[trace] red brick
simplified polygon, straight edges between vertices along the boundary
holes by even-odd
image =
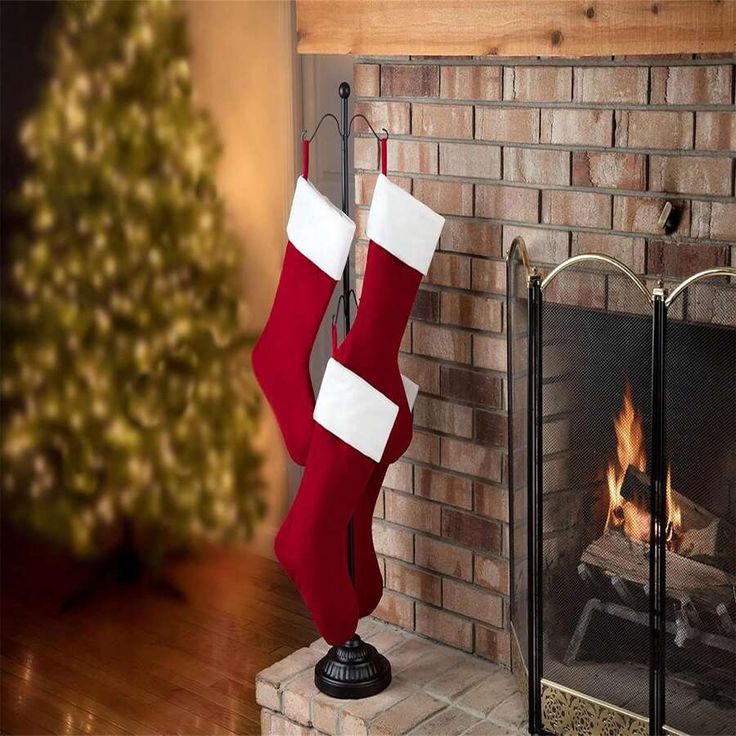
[[[696,116],[696,133],[695,148],[701,150],[718,150],[731,151],[736,150],[736,113],[729,112],[697,111]]]
[[[729,249],[726,245],[720,246],[701,244],[687,244],[656,240],[649,243],[647,273],[659,275],[666,277],[678,277],[685,278],[700,271],[729,264]]]
[[[611,228],[611,196],[606,194],[552,190],[543,192],[542,203],[542,222],[566,225]]]
[[[443,138],[473,138],[473,106],[459,105],[431,105],[420,103],[414,103],[412,107],[412,135],[427,136]]]
[[[470,580],[472,576],[472,551],[447,542],[429,538],[421,535],[416,535],[415,542],[415,564],[437,572],[466,580]]]
[[[378,171],[379,152],[377,142],[372,138],[355,138],[354,143],[354,165],[356,169],[365,169],[374,171]]]
[[[384,589],[383,595],[379,604],[372,615],[382,620],[405,629],[412,630],[414,627],[414,600]]]
[[[362,96],[377,97],[380,93],[380,66],[377,64],[359,64],[354,64],[353,71],[353,91],[356,96]]]
[[[440,97],[450,99],[497,100],[501,100],[501,74],[502,70],[500,66],[441,66]]]
[[[384,489],[381,489],[378,494],[374,508],[373,515],[374,518],[385,519]]]
[[[504,408],[504,385],[503,380],[486,372],[476,371],[450,366],[441,366],[441,389],[445,398],[476,403],[491,408]]]
[[[630,189],[628,190],[642,190],[646,188],[645,175],[645,156],[635,154],[612,152],[572,152],[572,183],[575,186]]]
[[[414,326],[413,339],[413,349],[414,353],[440,359],[463,363],[470,363],[470,334],[461,331],[427,324],[418,323]]]
[[[482,335],[473,335],[473,365],[477,367],[504,372],[506,371],[507,355],[505,338],[494,337]]]
[[[509,576],[509,564],[507,560],[498,559],[476,554],[474,561],[474,582],[484,587],[507,595],[510,593]]]
[[[580,232],[572,234],[572,255],[577,255],[589,253],[603,254],[619,260],[630,268],[636,273],[645,273],[645,239],[640,237],[631,237],[597,233]],[[596,267],[593,263],[589,264],[585,263],[585,269]],[[599,268],[610,269],[610,267],[602,265]]]
[[[476,410],[475,423],[475,432],[474,436],[480,443],[500,447],[506,447],[508,431],[506,415],[499,414],[480,410]]]
[[[541,142],[546,143],[572,145],[588,145],[607,146],[611,144],[613,125],[613,113],[609,110],[553,109],[542,109],[541,114]]]
[[[502,226],[482,220],[474,220],[447,218],[440,240],[440,249],[450,251],[495,257],[501,257]]]
[[[486,517],[506,522],[509,522],[509,493],[507,489],[480,483],[474,483],[474,509],[476,513]]]
[[[389,140],[387,146],[388,170],[393,171],[434,174],[438,173],[438,159],[437,144],[432,142],[395,140]]]
[[[362,240],[366,240],[365,228],[367,224],[368,210],[365,208],[359,208],[355,210],[353,218],[356,224],[356,239]]]
[[[659,156],[651,155],[650,160],[649,189],[653,191],[729,196],[731,192],[732,161],[728,158],[723,158],[688,156]]]
[[[393,135],[410,134],[410,104],[406,102],[366,101],[355,102],[354,112],[362,114],[370,121],[372,126],[378,131],[385,127]],[[358,118],[353,126],[356,133],[369,133],[370,131],[366,124]]]
[[[650,104],[727,104],[731,103],[732,70],[731,66],[689,66],[651,67],[651,83]]]
[[[367,257],[368,245],[364,243],[357,243],[355,247],[355,270],[356,276],[362,276],[365,274],[365,270]]]
[[[476,107],[476,139],[513,143],[539,143],[539,122],[540,110],[530,108],[514,108]]]
[[[406,458],[430,464],[439,464],[440,450],[439,441],[439,437],[435,435],[414,430],[413,437],[411,443],[405,454]]]
[[[723,240],[736,240],[736,203],[718,203],[714,202],[711,207],[710,222],[710,237]]]
[[[412,348],[412,341],[413,323],[409,322],[406,327],[399,348],[400,352],[411,352]],[[358,293],[358,300],[360,300],[361,293]],[[357,287],[357,281],[356,284]]]
[[[468,438],[472,437],[473,425],[472,408],[427,397],[421,396],[416,399],[414,410],[414,419],[415,425],[439,431],[445,433]]]
[[[476,216],[538,223],[538,211],[539,191],[532,189],[504,186],[482,185],[476,185]]]
[[[614,196],[613,229],[621,231],[662,234],[662,229],[656,224],[667,199],[622,196]],[[677,227],[677,234],[688,234],[690,225],[689,208],[685,207],[682,212],[682,216]]]
[[[401,559],[407,562],[412,562],[414,558],[413,545],[413,535],[411,530],[402,527],[390,525],[380,520],[374,520],[373,525],[373,537],[376,553],[389,557]]]
[[[574,101],[579,102],[608,103],[623,103],[646,104],[648,88],[648,71],[646,67],[579,67],[574,69]]]
[[[471,260],[465,256],[439,252],[435,252],[429,271],[425,279],[427,283],[465,289],[470,288]]]
[[[387,521],[421,531],[434,534],[439,534],[441,529],[440,512],[440,505],[403,493],[387,490],[384,497],[385,503],[385,517]]]
[[[424,602],[436,605],[441,605],[441,578],[425,571],[387,559],[386,570],[386,587],[390,589]]]
[[[410,463],[399,461],[389,465],[389,466],[383,482],[384,487],[386,487],[411,493],[413,488],[413,467]]]
[[[503,180],[535,184],[556,184],[567,185],[570,181],[570,154],[565,151],[538,149],[506,147],[503,153]]]
[[[414,196],[437,212],[444,214],[469,216],[473,214],[473,185],[464,182],[417,179],[414,183]]]
[[[569,256],[569,233],[564,231],[535,228],[528,228],[508,225],[503,227],[503,234],[504,252],[507,252],[513,239],[518,236],[523,238],[531,261],[536,264],[559,264]]]
[[[503,626],[503,600],[499,596],[481,589],[477,587],[446,578],[442,581],[443,593],[443,604],[444,608],[477,620],[499,627]]]
[[[378,175],[373,173],[355,174],[355,194],[356,204],[361,205],[370,205]],[[411,179],[403,177],[393,176],[392,182],[406,191],[411,193]]]
[[[440,472],[429,468],[416,467],[416,494],[442,503],[463,508],[470,509],[472,505],[472,492],[470,480]]]
[[[694,116],[693,112],[677,112],[646,110],[616,111],[615,146],[620,147],[664,149],[688,149],[692,147]]]
[[[412,319],[435,322],[439,322],[439,294],[435,291],[429,291],[421,288],[417,293],[411,314]]]
[[[483,518],[456,510],[443,507],[442,512],[442,537],[456,541],[477,551],[484,551],[500,555],[503,547],[503,540],[502,525],[492,520]]]
[[[439,393],[439,365],[412,355],[400,354],[399,359],[399,365],[401,372],[420,386],[421,391],[434,394]]]
[[[488,447],[446,437],[441,437],[441,448],[442,466],[450,470],[499,482],[501,481],[501,474],[502,456],[499,449]],[[443,517],[443,535],[445,530]]]
[[[491,629],[475,624],[474,652],[478,655],[507,666],[511,666],[510,639],[509,631]]]
[[[416,632],[463,650],[471,652],[473,644],[472,622],[438,608],[431,607],[418,603],[416,607]]]
[[[486,178],[499,179],[501,174],[501,151],[500,147],[483,144],[449,143],[440,143],[440,174],[445,175],[475,178]]]
[[[439,67],[434,65],[397,65],[383,64],[381,68],[381,94],[386,97],[436,97],[439,93]]]
[[[441,318],[443,323],[457,325],[474,329],[498,332],[502,330],[503,323],[502,312],[502,302],[496,299],[485,298],[456,292],[441,292]]]
[[[572,90],[572,71],[571,67],[551,66],[514,66],[504,68],[504,99],[520,101],[570,101]]]
[[[472,289],[478,291],[483,291],[505,295],[506,291],[506,263],[503,261],[494,261],[482,259],[473,259],[472,264]]]
[[[552,281],[545,290],[545,299],[549,301],[578,306],[601,309],[605,307],[606,286],[605,275],[601,273],[591,273],[573,270],[567,270]]]

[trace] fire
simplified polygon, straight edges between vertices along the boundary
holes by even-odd
[[[614,528],[622,528],[624,533],[632,539],[643,542],[649,542],[650,526],[650,516],[647,506],[637,503],[637,499],[627,499],[622,496],[622,489],[627,469],[631,466],[642,473],[647,471],[646,444],[642,421],[634,405],[631,387],[627,384],[624,391],[622,411],[613,419],[617,445],[617,460],[609,462],[607,470],[607,482],[609,498],[609,507],[604,531]],[[667,522],[668,546],[672,544],[680,531],[682,522],[681,509],[675,501],[671,478],[671,467],[668,467],[666,485]]]

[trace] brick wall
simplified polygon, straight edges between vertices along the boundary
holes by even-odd
[[[422,386],[415,410],[415,438],[404,459],[391,468],[376,509],[375,540],[384,566],[386,590],[377,615],[393,623],[504,664],[510,664],[509,609],[509,555],[506,422],[505,277],[503,254],[514,236],[523,235],[535,264],[553,265],[576,253],[599,252],[618,258],[638,273],[672,282],[708,266],[736,264],[734,67],[732,58],[650,57],[587,60],[419,59],[405,57],[358,60],[355,66],[356,111],[365,114],[376,128],[390,129],[389,177],[448,218],[439,249],[420,292],[402,348],[401,368]],[[377,170],[376,144],[363,130],[355,142],[357,223],[361,238]],[[664,201],[672,200],[682,213],[677,231],[668,237],[656,225]],[[359,287],[367,248],[363,239],[357,248],[356,273]],[[699,320],[719,311],[693,298]],[[584,279],[580,285],[580,304],[592,298]]]

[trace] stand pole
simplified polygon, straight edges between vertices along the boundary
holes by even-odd
[[[392,675],[390,662],[371,645],[365,642],[356,634],[342,646],[333,646],[315,667],[314,681],[317,688],[326,694],[339,699],[361,699],[380,693],[391,683]],[[341,101],[340,129],[341,143],[341,179],[342,211],[349,216],[349,148],[350,124],[348,100],[351,92],[348,82],[341,82],[338,91]],[[350,269],[349,260],[344,269],[342,281],[344,326],[346,336],[351,326],[350,311]],[[355,581],[355,569],[353,535],[353,519],[348,522],[347,537],[347,563],[351,580]]]
[[[341,82],[338,91],[341,101],[340,127],[341,135],[341,207],[343,212],[349,216],[349,134],[350,130],[349,109],[349,98],[351,91],[348,82]],[[350,263],[348,259],[343,272],[342,279],[344,327],[344,335],[347,336],[351,326],[350,301]],[[348,547],[347,554],[348,568],[351,580],[355,580],[355,570],[353,536],[354,532],[352,518],[348,524],[347,540]]]

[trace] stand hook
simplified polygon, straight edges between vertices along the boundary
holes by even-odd
[[[338,134],[342,137],[343,133],[340,127],[339,121],[336,116],[332,113],[325,113],[320,119],[314,131],[310,137],[307,137],[307,129],[303,130],[302,135],[302,140],[306,140],[309,144],[315,138],[323,122],[328,118],[334,119],[337,128]]]
[[[348,138],[352,132],[353,124],[356,119],[360,119],[364,121],[376,139],[380,141],[382,138],[380,134],[375,131],[370,122],[363,113],[355,113],[350,120],[347,134]],[[389,131],[385,128],[382,128],[383,140],[388,140],[389,136]]]

